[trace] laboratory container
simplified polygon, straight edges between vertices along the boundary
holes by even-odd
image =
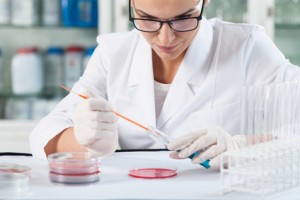
[[[82,66],[83,60],[84,48],[80,46],[70,46],[65,50],[64,67],[64,82],[67,87],[72,88],[73,84],[78,81],[82,73]]]
[[[46,26],[56,26],[60,25],[61,13],[61,11],[60,0],[43,0],[42,5],[42,24]]]
[[[59,89],[59,85],[63,83],[63,67],[64,61],[63,63],[64,56],[64,52],[63,48],[57,47],[49,47],[47,50],[45,57],[45,88],[46,90],[50,89],[51,90],[55,89]]]
[[[85,54],[83,60],[83,72],[87,66],[88,62],[90,59],[95,49],[95,47],[90,47],[86,49]]]
[[[61,2],[62,16],[63,25],[66,26],[71,26],[90,27],[96,27],[98,23],[98,1],[96,0],[62,0]]]
[[[48,156],[49,170],[49,177],[51,181],[56,182],[74,184],[83,183],[87,183],[99,181],[100,175],[100,158],[96,157],[91,153],[87,152],[65,152],[61,153],[55,153]]]
[[[42,61],[37,48],[21,48],[17,50],[17,54],[13,57],[12,62],[11,70],[12,80],[12,90],[14,94],[18,95],[37,94],[41,92],[43,88],[44,83],[43,82],[43,66]]]
[[[39,22],[39,17],[40,19],[39,12],[39,6],[40,0],[12,0],[11,11],[12,9],[12,25],[23,26],[28,26],[37,25]]]
[[[76,10],[76,23],[78,26],[85,27],[96,27],[98,23],[98,1],[96,0],[79,0],[77,1]]]
[[[31,174],[31,168],[25,165],[22,165],[14,163],[0,163],[0,173],[19,173],[24,174],[30,176]]]
[[[25,174],[21,173],[7,173],[3,172],[5,173],[0,173],[0,193],[1,199],[15,199],[18,197],[20,197],[27,193],[29,185],[29,176]]]
[[[3,91],[5,83],[4,82],[4,64],[3,59],[2,50],[0,47],[0,92]]]
[[[10,6],[11,0],[0,0],[0,25],[5,25],[10,23],[10,10],[11,12]]]
[[[61,0],[61,4],[62,18],[62,22],[63,26],[75,26],[76,24],[76,11],[75,13],[76,8],[77,0]]]

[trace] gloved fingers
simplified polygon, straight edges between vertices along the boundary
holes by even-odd
[[[179,152],[175,151],[174,151],[170,153],[169,156],[170,158],[177,159],[184,159],[182,158],[181,158],[178,156]]]
[[[111,123],[117,122],[118,118],[115,113],[108,111],[89,111],[82,114],[85,119],[91,121],[97,121]]]
[[[86,100],[86,105],[88,110],[99,111],[113,111],[113,108],[111,104],[106,100],[102,98],[90,98]]]
[[[95,131],[92,130],[88,127],[79,125],[75,125],[77,126],[74,126],[74,132],[76,139],[80,145],[86,146],[90,144],[94,141],[94,136],[96,135]]]
[[[167,146],[169,150],[176,150],[181,149],[181,148],[189,145],[199,137],[202,135],[206,134],[206,131],[202,130],[199,131],[195,132],[193,132],[189,133],[189,134],[175,139],[170,142]]]
[[[217,145],[213,145],[204,150],[199,153],[200,154],[196,156],[192,159],[192,163],[196,164],[201,163],[207,160],[208,159],[212,159],[216,157],[225,151],[225,149],[223,148],[221,148]]]
[[[97,140],[106,139],[110,137],[116,137],[114,136],[118,134],[114,134],[117,132],[115,132],[116,130],[114,131],[103,129],[99,130],[95,130],[96,135],[95,135],[94,139],[99,139]]]
[[[92,130],[103,130],[114,131],[116,130],[116,126],[118,126],[114,123],[98,121],[95,121],[85,120],[82,124],[87,127],[88,127]]]
[[[218,169],[220,169],[222,163],[223,165],[224,168],[228,168],[228,160],[227,156],[223,157],[223,154],[221,154],[215,157],[216,158],[211,159],[209,165],[210,163],[211,168]],[[222,158],[222,162],[221,161]]]
[[[192,143],[187,147],[180,151],[179,156],[181,158],[186,158],[188,157],[197,151],[201,151],[212,145],[217,143],[217,138],[216,134],[214,134],[208,133],[198,138]]]
[[[111,132],[107,132],[107,134],[105,134],[105,137],[102,137],[98,139],[96,138],[87,146],[87,150],[92,153],[99,156],[106,156],[114,152],[118,147],[118,135],[116,134],[111,135]]]
[[[90,128],[82,127],[79,129],[78,130],[75,126],[75,135],[77,140],[80,144],[85,146],[89,146],[97,140],[104,139],[117,135],[118,134],[113,134],[117,132],[117,128],[115,127],[110,127],[106,129],[94,129]]]

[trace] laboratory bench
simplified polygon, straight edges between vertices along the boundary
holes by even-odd
[[[141,151],[139,152],[136,151],[132,152],[118,152],[101,159],[100,166],[100,181],[89,184],[65,184],[52,182],[49,178],[49,172],[48,161],[40,160],[26,154],[24,156],[17,154],[14,156],[10,154],[6,154],[2,153],[0,157],[0,163],[12,163],[31,167],[28,190],[20,195],[8,195],[0,186],[0,199],[12,198],[17,199],[299,199],[300,195],[300,190],[296,190],[264,197],[252,194],[233,192],[223,195],[221,193],[221,187],[220,174],[218,170],[206,169],[199,165],[191,164],[190,159],[176,160],[169,158],[169,152],[165,151]],[[177,176],[167,178],[155,179],[151,179],[135,178],[128,175],[128,170],[139,166],[139,164],[148,165],[155,165],[159,166],[163,165],[174,166],[177,168]]]

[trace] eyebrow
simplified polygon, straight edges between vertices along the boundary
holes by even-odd
[[[147,17],[155,19],[159,19],[159,18],[146,13],[143,11],[136,8],[135,9],[138,14],[147,16]],[[193,8],[191,9],[190,9],[187,11],[177,16],[171,18],[179,18],[183,16],[196,10],[197,10],[197,8]]]

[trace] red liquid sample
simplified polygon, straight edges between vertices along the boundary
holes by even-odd
[[[176,176],[177,174],[176,170],[172,169],[162,168],[140,168],[142,169],[137,169],[129,170],[129,176],[131,176],[137,178],[145,178],[150,179],[163,178],[167,178]]]

